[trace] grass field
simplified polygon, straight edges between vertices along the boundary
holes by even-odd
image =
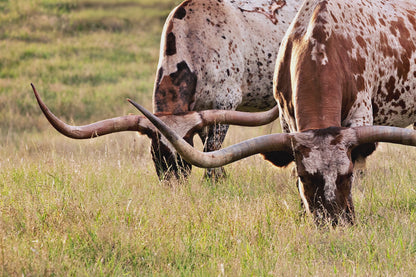
[[[366,174],[356,178],[353,188],[358,224],[349,227],[319,228],[301,216],[300,203],[290,168],[278,170],[256,156],[227,166],[228,178],[216,183],[203,180],[203,169],[195,169],[189,179],[167,183],[158,181],[151,162],[148,139],[132,133],[115,134],[88,141],[76,141],[64,137],[51,128],[37,106],[29,85],[33,82],[50,108],[65,120],[79,124],[136,112],[124,99],[129,97],[151,108],[151,95],[158,57],[160,32],[167,14],[180,1],[158,0],[79,0],[75,1],[31,0],[0,0],[0,276],[144,276],[148,275],[185,276],[416,276],[416,174],[415,169],[416,149],[383,144],[368,160]],[[226,141],[227,145],[249,137],[279,131],[278,123],[260,128],[231,128]]]

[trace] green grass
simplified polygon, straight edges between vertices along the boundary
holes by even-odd
[[[353,189],[358,224],[350,227],[319,228],[301,215],[300,202],[290,168],[277,169],[256,156],[227,166],[228,178],[214,184],[203,180],[203,169],[195,169],[189,179],[167,183],[158,181],[151,162],[148,139],[132,133],[116,134],[92,140],[76,141],[64,137],[51,128],[37,106],[30,88],[30,81],[36,85],[44,100],[54,112],[66,120],[79,124],[110,117],[136,112],[124,99],[129,96],[151,108],[151,94],[158,56],[159,38],[164,19],[177,1],[83,1],[54,1],[50,0],[18,1],[0,1],[0,276],[98,276],[145,275],[183,276],[412,276],[416,269],[416,174],[414,170],[416,152],[414,148],[384,145],[368,159],[366,175],[356,178]],[[279,131],[276,125],[250,129],[232,127],[226,141],[227,145],[258,135]]]
[[[2,112],[0,116],[0,127],[4,130],[39,130],[42,124],[38,122],[41,115],[36,113],[37,108],[30,91],[30,82],[34,83],[47,103],[66,118],[80,121],[118,115],[127,113],[128,106],[123,99],[130,97],[150,106],[151,96],[158,57],[161,31],[164,22],[169,12],[179,1],[58,1],[40,0],[22,1],[8,1],[1,4],[0,24],[0,108]],[[35,123],[26,120],[29,115],[36,118]]]

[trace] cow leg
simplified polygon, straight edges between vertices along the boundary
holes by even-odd
[[[280,119],[281,130],[282,128],[283,133],[290,133],[291,131],[287,122],[281,114],[279,119]]]
[[[200,132],[199,135],[201,139],[204,144],[204,152],[209,152],[214,151],[220,149],[224,140],[229,127],[229,125],[217,124],[216,125],[208,126],[204,132]],[[218,168],[207,168],[205,174],[205,178],[216,180],[225,177],[225,171],[223,167]]]

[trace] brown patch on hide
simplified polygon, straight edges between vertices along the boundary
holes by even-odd
[[[186,15],[186,11],[184,7],[180,6],[181,7],[178,7],[173,16],[174,18],[182,20],[180,19],[183,19]]]
[[[265,16],[274,24],[278,24],[278,22],[277,15],[279,10],[286,5],[286,1],[284,0],[273,0],[275,1],[271,1],[271,5],[266,9],[262,7],[257,7],[252,10],[248,10],[241,8],[239,9],[243,12],[250,12],[259,13]]]
[[[170,112],[174,114],[190,111],[191,110],[191,106],[195,100],[195,90],[197,82],[197,75],[189,69],[188,65],[184,61],[177,64],[177,71],[168,75],[163,76],[156,85],[156,89],[154,94],[155,112]]]
[[[165,53],[167,56],[171,56],[176,54],[177,53],[176,44],[176,39],[175,35],[171,32],[167,35],[165,49]]]
[[[410,71],[410,58],[412,54],[416,49],[416,47],[413,42],[409,39],[411,36],[410,32],[407,28],[403,18],[398,16],[397,21],[391,22],[391,28],[398,31],[399,33],[398,35],[399,41],[405,52],[401,53],[400,56],[396,57],[396,61],[395,64],[397,68],[398,77],[402,80],[406,80]]]

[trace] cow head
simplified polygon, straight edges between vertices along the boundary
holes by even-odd
[[[169,147],[160,141],[160,134],[156,133],[154,137],[152,137],[151,148],[151,154],[154,165],[158,176],[160,180],[169,179],[174,176],[175,178],[187,177],[191,171],[192,165],[183,160],[180,156],[176,154],[176,151],[172,152]]]
[[[354,130],[346,128],[330,127],[332,128],[312,130],[292,134],[290,150],[286,151],[264,153],[263,157],[278,166],[285,166],[294,161],[296,165],[298,178],[297,182],[302,202],[307,211],[313,214],[315,218],[319,220],[328,219],[333,223],[344,222],[352,223],[354,211],[351,194],[351,187],[353,179],[353,173],[354,161],[352,157],[352,153],[357,144],[356,136]]]
[[[197,79],[196,74],[191,72],[185,61],[178,63],[175,72],[166,75],[162,66],[158,70],[158,78],[156,79],[153,97],[154,109],[157,113],[166,114],[181,114],[189,112],[192,108],[192,106],[195,101],[194,97]],[[191,165],[182,159],[165,139],[165,142],[160,134],[156,129],[150,137],[152,141],[151,148],[152,158],[158,175],[161,180],[173,176],[179,177],[182,176],[186,177],[191,170]],[[192,145],[194,133],[190,134],[188,128],[189,124],[182,126],[180,124],[175,127],[167,123],[180,132],[183,132],[183,138]],[[168,121],[175,121],[173,117],[168,117]],[[175,36],[170,32],[173,37]]]
[[[160,180],[165,179],[169,179],[173,177],[179,178],[188,176],[192,167],[189,163],[182,159],[171,145],[153,125],[144,118],[141,119],[146,121],[146,132],[141,132],[149,137],[151,141],[151,156],[158,176]],[[201,126],[201,118],[194,112],[190,112],[190,113],[178,115],[166,114],[158,114],[158,117],[169,126],[178,132],[185,141],[191,145],[193,145],[193,138],[196,132]],[[179,121],[176,119],[182,119]]]
[[[348,128],[337,127],[309,130],[297,133],[279,134],[268,135],[248,140],[220,150],[208,153],[202,153],[194,149],[160,120],[137,104],[135,106],[162,132],[182,156],[186,160],[190,163],[202,167],[218,167],[258,153],[263,153],[266,159],[279,166],[284,166],[294,161],[297,167],[299,191],[306,211],[313,214],[315,219],[320,223],[327,220],[332,224],[336,224],[340,222],[353,223],[354,213],[351,192],[353,178],[354,156],[353,151],[362,147],[379,142],[389,142],[407,145],[416,146],[416,132],[410,129],[382,126],[368,126]]]

